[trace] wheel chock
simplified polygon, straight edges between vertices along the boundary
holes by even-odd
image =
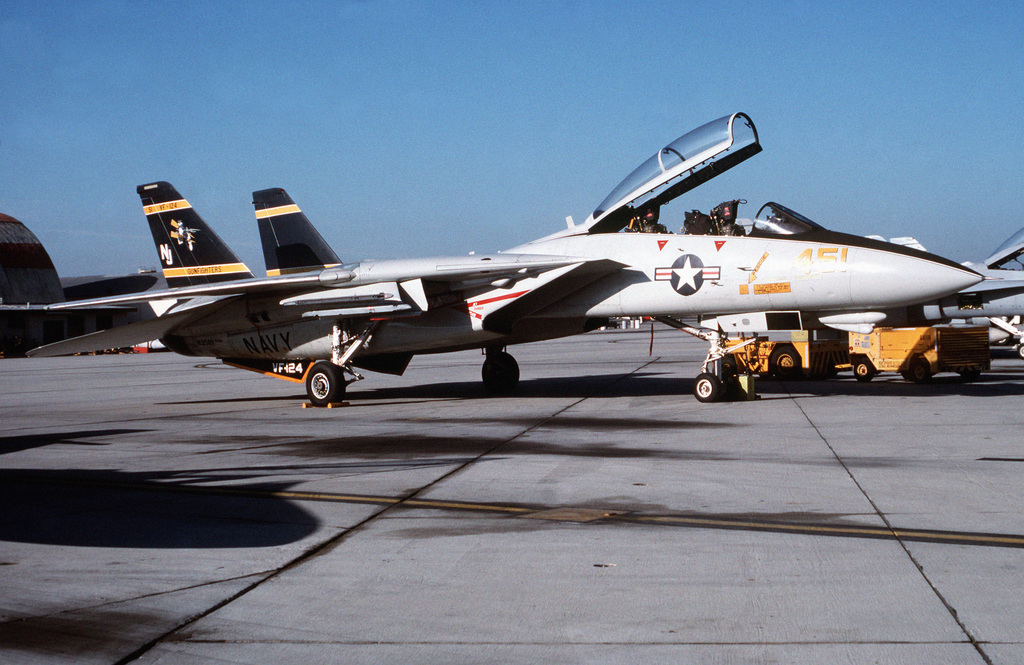
[[[742,399],[745,400],[750,401],[758,399],[755,387],[755,377],[751,374],[741,374],[737,377],[739,392]]]

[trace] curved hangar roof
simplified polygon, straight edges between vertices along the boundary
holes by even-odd
[[[1,305],[61,302],[65,299],[56,270],[47,252],[36,236],[21,222],[7,215],[0,214],[0,291]]]

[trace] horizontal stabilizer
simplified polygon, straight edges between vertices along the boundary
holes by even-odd
[[[214,284],[148,291],[137,293],[49,305],[47,309],[56,310],[98,306],[103,306],[164,300],[176,300],[206,296],[220,296],[241,295],[249,293],[274,293],[282,291],[291,292],[321,287],[323,283],[320,274],[276,278],[257,278]]]
[[[30,357],[48,357],[68,355],[132,346],[159,339],[184,323],[204,313],[206,308],[196,308],[101,331],[49,344],[30,350],[26,355]],[[219,302],[210,305],[220,306]]]

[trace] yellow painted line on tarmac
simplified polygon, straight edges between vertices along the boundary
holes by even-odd
[[[511,514],[524,514],[536,512],[536,509],[530,508],[489,504],[432,500],[412,499],[402,502],[402,505],[418,507],[481,511],[499,512]]]
[[[374,504],[387,505],[402,505],[407,507],[480,511],[498,512],[512,514],[519,514],[535,512],[533,508],[464,502],[421,499],[405,499],[393,497],[366,495],[350,495],[329,493],[282,491],[260,492],[254,495],[267,497],[328,502]],[[236,490],[240,493],[248,493],[250,490]],[[214,490],[221,488],[208,488]]]
[[[849,525],[829,525],[794,523],[744,521],[685,516],[655,516],[629,515],[622,518],[626,521],[724,529],[788,532],[800,534],[899,539],[962,544],[1024,547],[1024,536],[1001,534],[928,530],[920,530]]]
[[[288,491],[271,491],[253,488],[221,486],[182,485],[160,482],[141,483],[60,477],[18,476],[17,472],[5,474],[4,482],[90,487],[120,490],[230,496],[355,504],[366,504],[424,509],[466,511],[517,516],[535,516],[543,519],[543,514],[577,509],[544,506],[531,507],[511,505],[396,497],[379,495],[358,495],[323,492]],[[1024,548],[1024,535],[873,527],[869,526],[763,521],[705,517],[693,515],[647,515],[611,510],[599,519],[573,520],[583,523],[612,522],[730,530],[784,533],[803,535],[901,540],[980,546]]]

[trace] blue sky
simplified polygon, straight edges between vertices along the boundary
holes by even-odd
[[[916,237],[931,250],[957,260],[981,259],[1024,223],[1017,212],[1024,187],[1024,7],[1021,2],[485,2],[463,3],[374,1],[325,3],[100,1],[58,2],[6,0],[0,11],[0,211],[22,220],[43,241],[62,276],[127,272],[158,263],[134,187],[157,180],[169,180],[257,273],[263,269],[250,192],[284,186],[344,260],[498,251],[563,228],[565,215],[581,221],[633,167],[682,133],[733,111],[746,111],[757,125],[765,151],[665,208],[670,223],[689,209],[708,209],[723,200],[744,197],[748,216],[767,200],[776,200],[837,231]]]

